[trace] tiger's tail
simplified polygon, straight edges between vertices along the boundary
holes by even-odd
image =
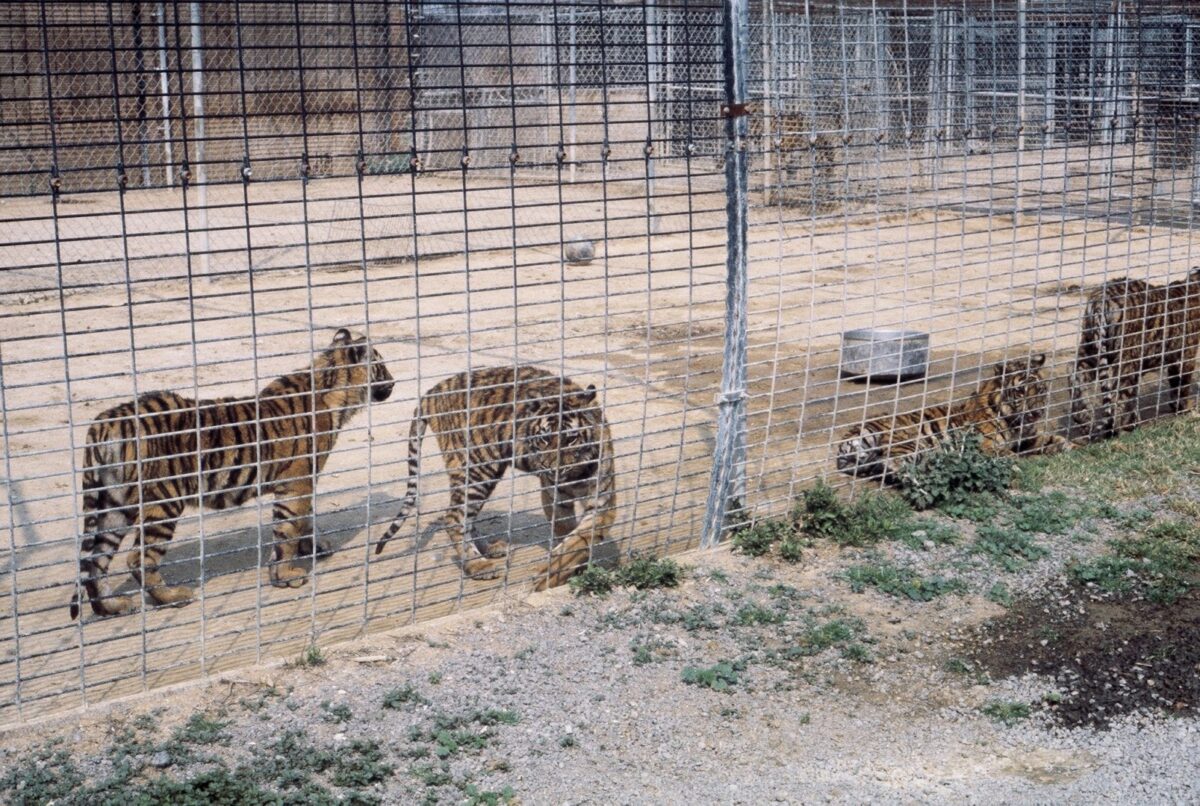
[[[408,445],[408,476],[406,493],[399,510],[385,533],[376,544],[375,555],[381,554],[386,543],[392,539],[402,527],[405,521],[418,502],[421,450],[421,446],[426,430],[427,422],[419,404],[411,421]]]

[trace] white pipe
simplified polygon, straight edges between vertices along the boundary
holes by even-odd
[[[205,126],[203,96],[203,45],[201,29],[200,3],[194,0],[190,3],[191,33],[192,90],[193,115],[195,120],[195,181],[198,187],[198,202],[200,222],[199,232],[201,240],[201,275],[208,277],[210,256],[207,214],[207,189],[205,155]]]
[[[167,186],[173,186],[173,161],[170,116],[170,94],[166,45],[164,3],[158,2],[156,10],[156,15],[158,23],[159,57],[159,68],[161,95],[161,113],[162,118],[165,178]]]

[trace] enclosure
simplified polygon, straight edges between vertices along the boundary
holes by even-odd
[[[0,721],[12,722],[299,651],[304,646],[486,604],[525,587],[552,542],[533,476],[509,473],[482,510],[479,535],[513,539],[499,580],[465,579],[437,526],[450,486],[432,439],[426,439],[419,511],[379,556],[373,550],[404,495],[409,419],[423,391],[466,368],[532,363],[596,388],[614,435],[618,521],[595,560],[684,551],[719,536],[727,520],[780,513],[817,477],[839,478],[832,458],[848,426],[967,395],[995,361],[1044,351],[1053,394],[1049,427],[1065,434],[1066,397],[1085,294],[1104,280],[1127,276],[1159,283],[1182,278],[1193,263],[1200,21],[1187,4],[1013,0],[816,2],[729,2],[431,2],[404,0],[267,3],[39,2],[0,8],[0,384],[5,492],[1,514],[9,603],[0,626]],[[197,398],[252,395],[275,377],[307,367],[343,326],[366,334],[396,380],[390,401],[371,403],[343,429],[313,496],[317,533],[335,547],[300,588],[274,589],[265,578],[272,540],[270,499],[223,511],[186,510],[162,565],[167,580],[196,587],[191,604],[70,621],[66,605],[78,587],[83,510],[81,486],[87,427],[104,410],[155,389]],[[912,381],[868,383],[840,372],[841,333],[862,327],[915,329],[931,336],[929,371]],[[594,241],[591,262],[565,260],[564,243]],[[1157,416],[1159,385],[1145,384],[1140,416]]]

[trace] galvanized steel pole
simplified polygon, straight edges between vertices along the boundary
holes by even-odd
[[[701,541],[703,547],[714,547],[721,539],[728,511],[741,508],[744,502],[747,335],[747,279],[748,157],[746,149],[748,130],[746,101],[749,40],[749,0],[725,0],[723,7],[724,102],[720,110],[725,122],[726,144],[725,174],[727,203],[727,274],[724,353],[721,391],[718,397],[718,428],[713,460],[713,468]]]

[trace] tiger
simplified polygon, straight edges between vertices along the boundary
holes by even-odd
[[[298,555],[313,555],[311,506],[314,485],[342,429],[368,399],[381,403],[390,397],[394,381],[378,352],[360,335],[343,328],[337,331],[329,347],[316,356],[310,367],[271,381],[256,397],[193,400],[168,391],[151,392],[103,412],[89,426],[84,454],[83,489],[84,531],[80,546],[80,582],[69,605],[72,620],[80,614],[81,586],[97,616],[124,614],[136,606],[133,596],[117,596],[107,570],[129,528],[137,529],[126,561],[133,577],[158,605],[183,604],[194,596],[190,587],[166,585],[157,567],[187,506],[218,510],[239,506],[261,494],[274,493],[274,561],[270,568],[270,582],[277,587],[300,587],[308,574],[294,562]],[[328,549],[318,544],[317,552],[324,555]]]
[[[852,428],[842,436],[836,460],[839,472],[858,477],[883,477],[886,483],[896,480],[902,460],[935,447],[956,432],[974,430],[981,437],[981,449],[991,455],[1021,455],[1058,453],[1069,449],[1069,444],[1063,436],[1042,434],[1038,429],[1047,405],[1047,387],[1040,371],[1046,360],[1045,354],[1037,354],[1027,358],[1006,360],[993,365],[991,374],[968,399],[946,405],[933,406],[917,412],[882,417]]]
[[[1200,344],[1200,267],[1196,267],[1184,279],[1160,286],[1129,278],[1109,280],[1089,294],[1082,317],[1080,339],[1071,382],[1071,418],[1074,427],[1092,436],[1095,424],[1085,396],[1099,379],[1101,401],[1097,417],[1101,438],[1134,429],[1137,421],[1137,391],[1142,374],[1155,370],[1165,370],[1170,387],[1170,410],[1177,414],[1190,408],[1197,349]],[[1120,407],[1119,416],[1114,409],[1114,392]]]
[[[595,385],[586,388],[534,365],[490,367],[459,373],[432,386],[420,399],[411,419],[408,446],[408,479],[405,497],[392,523],[375,547],[378,556],[417,505],[422,441],[428,426],[433,426],[450,479],[450,507],[436,524],[446,529],[463,572],[474,579],[492,579],[499,575],[498,560],[508,550],[505,539],[492,540],[481,553],[476,544],[475,519],[509,466],[538,476],[543,510],[558,541],[547,562],[535,570],[536,591],[560,585],[589,562],[591,546],[605,541],[616,517],[615,468],[611,432],[597,401]],[[576,502],[582,506],[582,517],[576,516]]]

